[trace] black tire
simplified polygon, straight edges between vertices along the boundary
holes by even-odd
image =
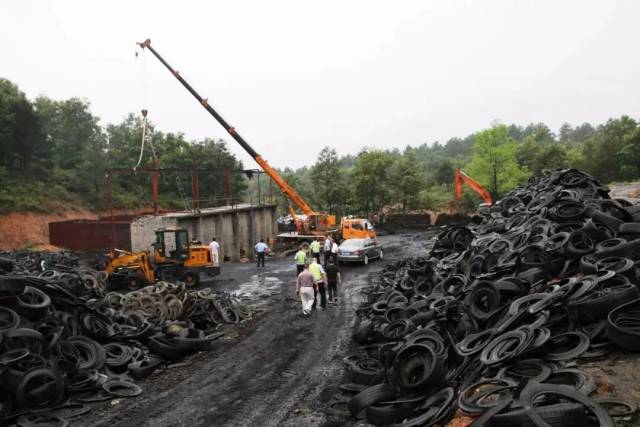
[[[349,410],[354,417],[357,417],[360,412],[370,406],[376,403],[394,399],[396,395],[396,393],[393,387],[387,384],[377,384],[362,391],[352,398],[349,403]]]
[[[188,288],[192,288],[198,286],[200,282],[200,280],[199,273],[195,272],[187,272],[183,274],[181,279],[185,284]]]
[[[146,377],[150,375],[163,363],[160,359],[154,358],[149,358],[141,361],[130,363],[127,367],[129,373],[134,379],[139,380]]]
[[[629,313],[636,313],[640,307],[640,299],[634,299],[613,309],[608,315],[608,320],[607,337],[615,344],[619,347],[629,351],[636,352],[640,351],[640,334],[637,333],[637,328],[634,324],[640,323],[640,319],[634,320],[634,316]],[[624,325],[619,324],[620,320],[624,321]]]
[[[364,320],[352,335],[353,340],[360,344],[367,344],[370,342],[370,338],[374,330],[374,326],[372,322],[368,320]]]
[[[141,279],[137,276],[130,276],[125,279],[125,283],[128,290],[131,291],[135,291],[139,289],[145,285],[143,280]]]
[[[605,409],[592,399],[569,386],[538,383],[534,381],[530,381],[520,394],[520,399],[525,407],[534,407],[534,401],[543,396],[559,396],[566,400],[580,403],[582,407],[587,409],[596,419],[597,425],[604,426],[614,426],[615,424]]]
[[[534,409],[546,423],[553,427],[581,427],[588,424],[586,414],[583,405],[578,403],[562,403],[551,405],[538,407]],[[526,426],[535,426],[523,409],[517,409],[506,413],[498,414],[491,418],[491,427]]]
[[[439,390],[444,384],[445,378],[445,374],[439,358],[431,347],[425,344],[409,344],[397,352],[393,362],[393,366],[389,373],[390,379],[392,379],[400,389],[410,393],[423,392],[430,390]]]

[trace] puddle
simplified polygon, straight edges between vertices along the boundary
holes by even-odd
[[[233,293],[241,298],[258,299],[262,302],[266,302],[264,299],[280,293],[282,281],[276,277],[259,274],[255,274],[250,277],[249,281],[240,285],[238,290]]]

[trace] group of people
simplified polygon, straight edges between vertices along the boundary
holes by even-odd
[[[305,248],[301,246],[295,256],[297,276],[296,285],[296,294],[300,296],[302,306],[302,310],[304,317],[310,315],[312,310],[316,308],[319,300],[320,310],[325,310],[327,305],[327,292],[329,305],[338,303],[338,285],[341,285],[341,275],[337,263],[337,244],[328,237],[325,241],[324,248],[324,268],[320,261],[320,242],[315,238],[313,242],[309,245],[309,250],[311,254],[311,260],[309,261]]]
[[[309,247],[309,255],[302,245],[295,255],[297,277],[296,284],[296,294],[300,296],[304,316],[308,316],[319,305],[320,310],[325,310],[328,304],[336,304],[338,300],[338,287],[341,283],[342,279],[337,263],[338,244],[332,239],[327,236],[322,247],[318,238],[314,238]],[[265,267],[265,256],[269,253],[270,247],[264,242],[263,238],[254,247],[257,258],[257,267]],[[219,265],[220,245],[214,236],[209,246],[213,265]],[[324,254],[324,266],[320,262],[321,247]]]

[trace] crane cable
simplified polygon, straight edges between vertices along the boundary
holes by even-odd
[[[138,64],[138,81],[140,85],[140,94],[139,94],[143,108],[141,110],[143,118],[142,140],[138,162],[133,168],[134,172],[140,165],[143,157],[145,141],[147,136],[146,132],[148,127],[147,116],[147,109],[145,109],[146,99],[146,82],[145,78],[146,72],[146,55],[144,55],[144,49],[140,49],[140,53],[137,49],[135,55],[136,60],[142,56],[142,60]],[[153,152],[154,158],[155,156],[155,152]]]
[[[133,167],[134,173],[137,168],[138,168],[141,163],[141,162],[143,155],[146,136],[147,123],[146,110],[142,110],[143,112],[143,123],[142,138],[140,151],[139,158],[137,164]]]

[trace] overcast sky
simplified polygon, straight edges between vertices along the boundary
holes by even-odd
[[[323,145],[335,147],[340,154],[356,153],[363,147],[398,148],[462,136],[489,126],[493,120],[522,124],[543,121],[556,131],[562,123],[600,122],[625,113],[638,118],[640,107],[640,32],[636,26],[640,15],[640,1],[535,0],[345,1],[133,1],[19,1],[0,1],[0,76],[14,81],[31,98],[41,94],[57,99],[79,96],[87,99],[103,124],[121,121],[128,113],[148,107],[151,119],[161,131],[183,131],[188,138],[223,137],[249,168],[256,165],[149,52],[136,58],[136,42],[150,37],[153,46],[273,165],[294,167],[313,163]]]

